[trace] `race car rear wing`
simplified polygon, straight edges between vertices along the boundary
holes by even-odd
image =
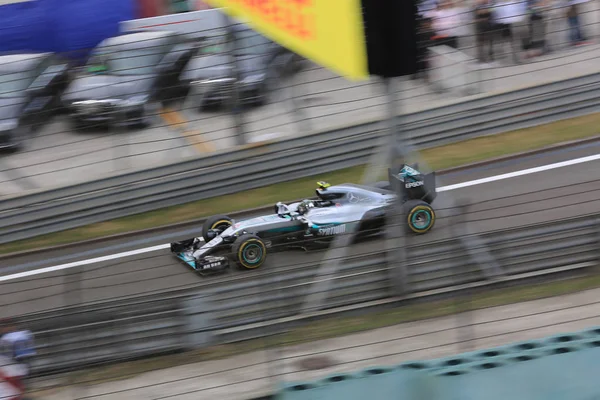
[[[423,200],[431,205],[437,196],[435,171],[428,174],[423,174],[413,168],[404,164],[397,168],[388,168],[388,178],[392,190],[398,194],[400,198],[408,200]],[[405,173],[405,166],[413,173],[407,174]]]

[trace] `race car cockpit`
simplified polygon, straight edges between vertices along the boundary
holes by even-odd
[[[297,209],[298,214],[303,215],[307,214],[311,209],[316,208],[320,208],[329,207],[334,205],[334,203],[330,201],[316,200],[304,200],[298,204]]]
[[[334,205],[334,203],[330,201],[306,199],[300,202],[291,205],[287,205],[281,202],[276,203],[275,208],[275,213],[281,217],[292,216],[295,214],[302,216],[306,215],[311,209],[318,208],[329,207]]]

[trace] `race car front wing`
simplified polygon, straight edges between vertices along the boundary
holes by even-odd
[[[205,273],[220,272],[230,267],[229,257],[206,254],[216,249],[215,248],[224,241],[220,238],[216,238],[211,241],[198,248],[197,246],[200,242],[196,239],[190,239],[171,243],[171,251],[178,258],[183,261],[194,270],[201,274]]]
[[[207,273],[220,272],[226,269],[230,266],[228,257],[220,256],[207,256],[200,259],[195,259],[191,253],[192,252],[180,252],[175,255],[196,271],[200,273]]]

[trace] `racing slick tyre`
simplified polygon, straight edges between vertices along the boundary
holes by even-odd
[[[245,234],[236,239],[232,247],[232,253],[238,266],[242,269],[248,270],[252,269],[256,269],[263,265],[267,256],[267,249],[263,241],[258,236],[250,234]]]
[[[202,236],[206,243],[207,243],[214,238],[209,235],[209,231],[212,230],[220,231],[221,232],[228,228],[232,225],[233,220],[227,216],[223,215],[214,215],[216,216],[209,217],[204,223],[202,227]]]
[[[435,224],[435,212],[429,204],[420,200],[410,200],[403,204],[406,219],[408,232],[419,234],[423,234],[429,232]]]

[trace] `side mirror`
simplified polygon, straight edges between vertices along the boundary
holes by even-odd
[[[284,203],[280,202],[277,202],[275,206],[275,213],[280,216],[287,215],[291,214],[289,208]]]

